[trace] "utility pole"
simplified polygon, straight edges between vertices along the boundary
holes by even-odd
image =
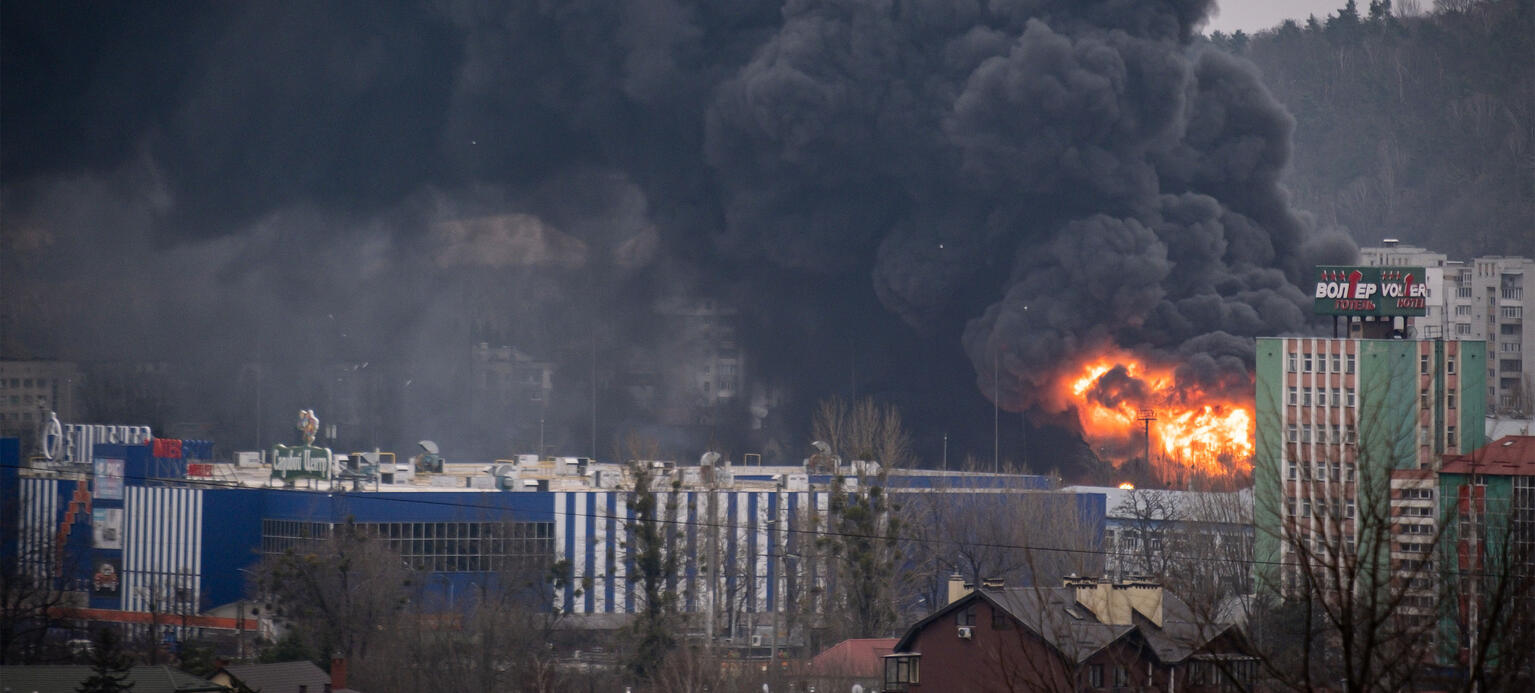
[[[1151,463],[1150,452],[1151,441],[1150,436],[1150,424],[1156,420],[1155,410],[1148,408],[1139,410],[1137,420],[1143,422],[1145,429],[1145,460],[1149,468]]]
[[[999,387],[1000,375],[999,365],[1000,361],[1000,350],[994,350],[994,386],[993,390],[994,412],[994,474],[999,473],[999,409],[1000,391]]]

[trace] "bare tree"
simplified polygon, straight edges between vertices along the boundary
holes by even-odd
[[[72,562],[54,550],[54,540],[52,535],[20,528],[17,508],[0,509],[0,519],[7,527],[0,527],[0,536],[16,536],[18,551],[0,554],[0,664],[26,664],[43,662],[50,658],[47,646],[47,633],[65,624],[58,609],[72,604],[75,593],[70,591],[67,576],[75,574]]]
[[[1265,599],[1254,610],[1254,640],[1265,653],[1268,673],[1280,685],[1295,690],[1397,691],[1412,687],[1435,660],[1437,605],[1445,600],[1445,587],[1436,558],[1448,522],[1431,508],[1435,479],[1433,471],[1420,468],[1420,430],[1430,430],[1419,416],[1416,365],[1384,353],[1361,353],[1361,359],[1379,359],[1374,367],[1360,371],[1356,418],[1313,430],[1308,421],[1300,437],[1290,433],[1259,448],[1259,486],[1274,491],[1260,494],[1256,510],[1260,536],[1271,552],[1258,566]],[[1278,416],[1278,402],[1261,409]]]
[[[272,612],[291,627],[319,658],[337,653],[359,663],[368,662],[375,646],[393,635],[419,582],[413,570],[385,542],[371,537],[351,522],[334,527],[330,536],[319,538],[262,560],[255,572],[259,592],[270,602]],[[359,675],[371,670],[365,665],[357,668]],[[390,667],[382,666],[371,671],[384,671]]]
[[[474,578],[464,599],[456,603],[445,603],[441,594],[427,595],[424,584],[399,620],[394,636],[379,643],[384,655],[372,658],[372,667],[383,667],[391,688],[420,691],[517,690],[541,693],[560,690],[563,682],[553,647],[562,615],[549,608],[554,576],[549,562],[541,557],[507,557],[502,563]]]

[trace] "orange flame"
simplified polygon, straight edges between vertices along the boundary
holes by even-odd
[[[1152,466],[1167,478],[1189,471],[1216,477],[1250,474],[1252,468],[1254,420],[1251,404],[1176,383],[1173,366],[1154,363],[1120,350],[1109,350],[1065,371],[1058,379],[1057,396],[1061,409],[1074,407],[1085,436],[1094,449],[1117,462],[1144,455],[1146,419],[1150,419]],[[1125,375],[1138,386],[1137,390],[1111,399],[1112,405],[1091,395],[1102,378],[1117,367],[1122,367]]]

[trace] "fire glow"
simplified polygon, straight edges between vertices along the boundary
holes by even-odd
[[[1062,404],[1075,409],[1086,439],[1093,448],[1117,463],[1144,456],[1146,420],[1150,419],[1151,466],[1166,478],[1190,472],[1219,477],[1250,474],[1252,468],[1254,420],[1251,404],[1203,391],[1195,386],[1177,384],[1173,366],[1152,363],[1125,352],[1111,350],[1062,373],[1057,390]]]

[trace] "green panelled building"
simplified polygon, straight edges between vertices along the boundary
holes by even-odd
[[[1260,592],[1290,594],[1296,586],[1298,564],[1308,552],[1328,549],[1394,560],[1397,548],[1382,540],[1358,536],[1364,503],[1389,504],[1380,512],[1418,514],[1420,487],[1431,486],[1442,455],[1469,452],[1483,445],[1487,357],[1484,342],[1395,339],[1278,337],[1258,339],[1256,361],[1255,554]],[[1421,512],[1431,522],[1432,509]]]

